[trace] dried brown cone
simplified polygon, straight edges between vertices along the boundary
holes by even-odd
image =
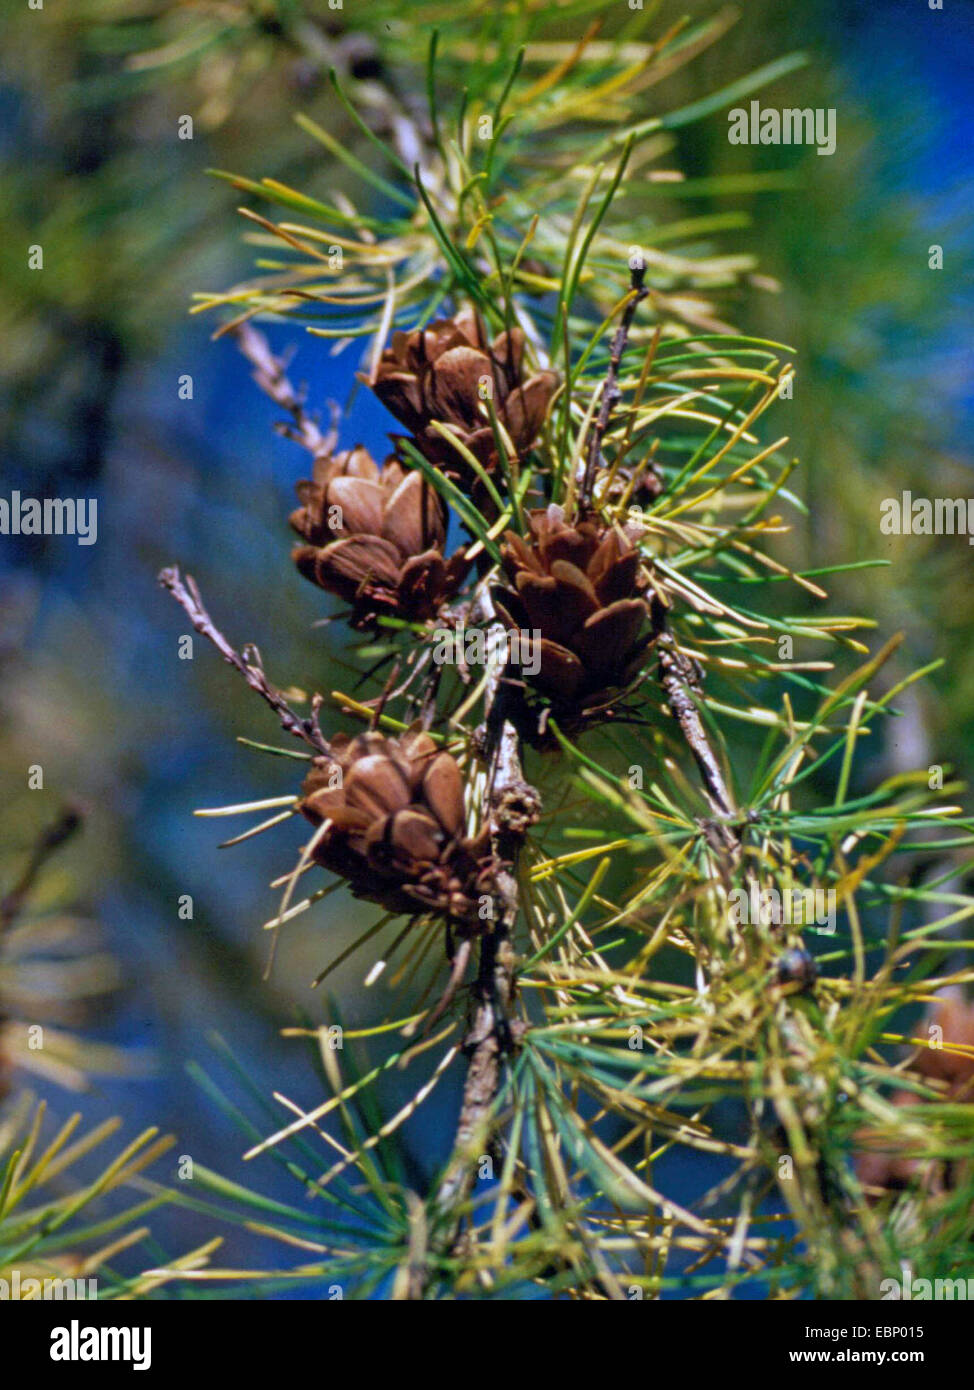
[[[470,565],[461,550],[448,559],[443,555],[448,520],[443,504],[418,472],[405,470],[394,458],[387,459],[381,470],[366,449],[361,447],[315,460],[313,479],[300,482],[297,491],[303,505],[290,516],[291,525],[306,543],[292,552],[299,571],[312,582],[353,605],[352,625],[366,628],[382,613],[418,622],[434,619],[456,594]]]
[[[942,1031],[942,1046],[922,1047],[912,1061],[910,1070],[924,1080],[940,1083],[945,1100],[974,1105],[974,1056],[948,1051],[952,1045],[974,1049],[974,1004],[967,1004],[959,993],[944,991],[924,1021],[924,1026],[938,1026]],[[891,1190],[920,1187],[932,1192],[941,1192],[955,1185],[956,1174],[952,1164],[926,1162],[910,1155],[906,1148],[877,1148],[875,1136],[864,1130],[860,1136],[863,1146],[856,1158],[856,1170],[860,1181],[869,1186]],[[892,1096],[892,1104],[905,1108],[923,1105],[923,1098],[905,1089]]]
[[[428,733],[413,729],[396,738],[370,731],[353,737],[338,735],[331,742],[333,758],[316,758],[304,783],[297,809],[318,828],[312,857],[319,865],[348,880],[352,893],[408,915],[430,910],[447,917],[468,936],[486,925],[480,914],[481,897],[492,892],[496,867],[488,828],[473,838],[466,834],[461,770],[452,755],[439,749]]]
[[[412,432],[421,454],[449,474],[471,484],[476,476],[459,452],[430,425],[434,420],[451,427],[456,436],[488,472],[495,471],[500,461],[484,394],[489,392],[497,418],[520,457],[537,439],[558,380],[556,373],[545,370],[523,379],[524,336],[519,327],[500,333],[489,343],[480,320],[474,311],[466,308],[452,318],[437,321],[423,329],[396,333],[381,358],[369,385],[394,416]]]
[[[553,505],[528,513],[530,534],[526,539],[508,530],[500,549],[509,585],[495,588],[493,595],[499,616],[510,631],[533,637],[540,633],[540,670],[528,680],[560,709],[586,715],[604,707],[613,689],[624,687],[635,678],[652,637],[646,594],[648,583],[640,568],[640,554],[627,532],[591,514],[573,523],[566,522],[562,507]]]

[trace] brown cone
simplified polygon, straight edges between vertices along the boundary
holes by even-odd
[[[381,613],[419,622],[433,619],[456,594],[469,566],[461,551],[446,560],[443,553],[446,536],[446,510],[418,472],[406,470],[392,457],[380,469],[366,449],[360,448],[315,460],[313,478],[297,485],[302,506],[291,515],[291,526],[307,543],[294,549],[293,558],[300,572],[312,582],[353,605],[353,626],[366,627]]]
[[[952,1044],[974,1049],[974,1004],[965,1003],[960,994],[945,991],[931,1009],[920,1030],[921,1037],[931,1025],[942,1029],[942,1047],[922,1047],[911,1062],[911,1070],[925,1080],[941,1083],[945,1088],[944,1101],[974,1104],[974,1057],[947,1051]],[[856,1171],[860,1181],[870,1186],[895,1190],[918,1185],[936,1193],[954,1187],[957,1176],[951,1164],[924,1162],[905,1151],[890,1147],[878,1148],[867,1130],[859,1136],[863,1145],[856,1157]],[[923,1099],[912,1091],[899,1091],[891,1098],[894,1106],[908,1108],[923,1104]]]
[[[354,736],[338,735],[331,742],[333,758],[316,758],[304,783],[298,809],[314,826],[329,825],[312,853],[316,863],[348,880],[352,893],[402,913],[436,911],[448,917],[469,935],[483,927],[479,914],[480,896],[491,892],[495,868],[487,830],[475,837],[466,837],[461,770],[453,757],[424,733],[413,729],[396,739],[374,732]]]
[[[511,631],[540,635],[540,672],[525,678],[557,705],[585,711],[605,702],[609,691],[631,682],[650,639],[645,580],[640,573],[639,553],[626,533],[592,515],[570,525],[558,505],[528,513],[530,535],[526,539],[509,530],[500,549],[508,584],[493,591],[500,618]]]
[[[539,433],[558,378],[552,371],[542,371],[525,380],[522,375],[524,337],[519,327],[499,334],[489,344],[479,317],[467,308],[450,319],[440,320],[419,331],[397,333],[383,353],[370,386],[393,415],[412,432],[422,454],[449,474],[470,483],[474,475],[460,453],[429,426],[433,419],[454,428],[457,436],[489,473],[498,466],[496,445],[483,393],[489,390],[498,421],[503,425],[519,455],[531,448]]]

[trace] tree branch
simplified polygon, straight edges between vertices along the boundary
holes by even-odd
[[[302,718],[293,712],[280,692],[268,681],[258,656],[251,647],[243,649],[247,655],[254,654],[250,661],[235,650],[213,622],[204,606],[198,587],[191,576],[187,576],[184,583],[176,566],[161,570],[157,580],[180,604],[196,630],[213,644],[227,662],[241,674],[249,686],[273,709],[285,731],[302,740],[318,754],[331,757],[330,748],[319,727],[317,714],[318,701],[316,696],[310,718]]]
[[[476,1002],[464,1044],[468,1065],[452,1156],[435,1196],[435,1211],[447,1224],[439,1245],[448,1251],[456,1242],[461,1219],[456,1209],[470,1193],[490,1127],[490,1115],[500,1084],[502,1056],[516,1046],[519,1025],[509,1017],[516,990],[515,954],[512,940],[520,908],[516,861],[527,829],[540,818],[540,799],[536,789],[525,780],[522,769],[520,740],[514,722],[507,717],[513,687],[505,679],[506,664],[498,662],[489,675],[485,695],[485,739],[489,772],[485,806],[497,868],[494,880],[499,909],[493,928],[482,937],[479,971],[474,993]],[[496,649],[507,634],[502,624],[494,622],[488,632],[487,649]],[[479,603],[486,620],[494,618],[493,604],[486,593]]]
[[[0,939],[14,925],[23,908],[39,874],[52,854],[78,830],[82,823],[82,817],[77,810],[69,806],[38,836],[24,869],[12,888],[0,901]],[[6,1055],[0,1049],[0,1101],[8,1094],[11,1065]],[[0,1008],[0,1041],[9,1016]]]
[[[307,449],[315,457],[331,455],[337,444],[337,432],[335,428],[337,409],[333,407],[332,428],[325,435],[317,423],[305,410],[304,396],[296,390],[286,374],[286,361],[273,355],[267,338],[246,321],[235,327],[234,335],[238,348],[255,369],[252,375],[254,381],[273,401],[290,415],[295,424],[278,426],[281,432]]]
[[[700,770],[710,803],[717,814],[724,816],[733,816],[733,806],[718,762],[704,730],[693,694],[695,673],[689,661],[676,648],[671,634],[666,632],[658,640],[660,681],[672,713],[678,722],[686,742]]]
[[[621,394],[618,384],[619,368],[628,343],[629,333],[638,305],[649,292],[644,285],[646,270],[645,263],[641,261],[631,268],[630,283],[630,297],[612,341],[610,352],[610,364],[602,394],[599,413],[591,437],[581,491],[581,503],[589,502],[601,454],[602,443],[610,421],[612,411]]]
[[[10,928],[18,917],[37,878],[50,856],[78,831],[82,823],[82,817],[78,809],[68,806],[61,813],[37,838],[22,874],[13,887],[0,901],[0,935]]]
[[[680,725],[681,731],[701,774],[709,801],[716,815],[724,819],[735,815],[734,804],[726,786],[719,763],[711,747],[700,717],[694,693],[700,691],[700,677],[696,665],[678,649],[668,624],[667,611],[659,599],[654,597],[651,608],[651,618],[659,664],[659,678],[671,712]],[[737,844],[737,836],[727,826],[726,833]]]

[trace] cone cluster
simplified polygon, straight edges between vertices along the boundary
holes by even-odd
[[[316,863],[345,879],[354,894],[401,913],[437,912],[469,936],[483,929],[482,901],[495,885],[498,866],[489,830],[467,834],[461,769],[454,757],[418,726],[395,738],[375,731],[333,738],[328,755],[314,758],[297,807],[316,828],[308,851]],[[537,689],[571,716],[593,714],[637,673],[652,634],[640,557],[632,534],[587,512],[570,522],[558,505],[528,513],[529,535],[508,531],[500,548],[506,580],[494,592],[498,614],[509,629],[540,640],[540,669],[531,679]],[[440,618],[460,590],[470,566],[465,554],[445,556],[449,512],[421,473],[393,455],[380,467],[364,447],[315,459],[312,477],[298,485],[300,504],[290,523],[302,541],[293,554],[302,575],[350,604],[352,626],[366,630],[383,614],[421,623]],[[523,335],[515,327],[488,342],[477,314],[467,311],[408,334],[398,332],[382,356],[369,385],[413,435],[420,453],[472,493],[483,481],[431,423],[442,421],[488,474],[500,467],[499,447],[523,454],[536,442],[557,380],[551,371],[523,377]]]
[[[583,712],[601,707],[613,691],[630,683],[638,673],[646,649],[652,638],[646,594],[647,582],[640,572],[640,556],[630,533],[590,515],[569,523],[561,507],[554,505],[528,513],[529,534],[526,538],[508,530],[500,551],[508,583],[493,590],[498,614],[510,631],[540,633],[540,670],[528,680],[559,707],[573,705]]]
[[[366,449],[361,447],[315,460],[312,479],[300,482],[297,490],[302,506],[291,514],[291,525],[304,542],[293,551],[293,559],[302,576],[352,605],[352,625],[365,628],[383,613],[418,622],[434,619],[460,588],[469,566],[462,552],[445,558],[447,515],[443,504],[418,472],[406,470],[392,457],[380,468]]]
[[[461,770],[452,755],[439,749],[430,735],[415,728],[395,739],[374,731],[351,737],[339,734],[331,741],[332,758],[316,758],[304,783],[298,809],[317,828],[313,856],[319,865],[347,879],[353,893],[398,912],[437,911],[469,934],[481,928],[480,898],[491,891],[495,866],[487,829],[473,838],[466,834]]]

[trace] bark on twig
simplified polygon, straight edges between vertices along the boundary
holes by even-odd
[[[610,421],[611,413],[621,394],[618,384],[619,368],[628,343],[629,333],[638,305],[649,292],[644,285],[646,266],[641,262],[631,268],[631,297],[624,311],[610,348],[610,362],[602,394],[599,413],[592,432],[581,492],[581,503],[586,504],[591,500],[591,492],[601,456],[602,443]]]
[[[317,702],[313,703],[311,717],[302,718],[293,712],[280,692],[268,681],[258,656],[252,649],[244,648],[250,660],[236,651],[212,621],[203,603],[198,587],[191,576],[186,576],[185,584],[176,566],[162,569],[158,577],[159,583],[170,592],[186,613],[196,631],[208,639],[228,663],[242,675],[249,686],[273,709],[285,731],[302,740],[318,754],[330,757],[330,748],[318,725]]]
[[[68,806],[37,838],[24,869],[12,888],[0,900],[0,939],[14,925],[24,907],[38,876],[52,854],[72,836],[82,824],[82,817],[76,809]],[[11,1065],[6,1055],[0,1049],[0,1100],[8,1094]],[[0,1008],[0,1040],[9,1016]]]
[[[723,816],[733,816],[733,806],[718,762],[707,737],[693,696],[695,672],[689,662],[676,648],[669,633],[661,636],[658,642],[660,681],[672,713],[678,722],[686,742],[699,768],[710,803],[717,814]]]
[[[653,599],[651,616],[659,662],[659,679],[671,711],[679,724],[684,738],[699,768],[709,801],[716,815],[725,818],[735,815],[734,804],[726,786],[719,763],[712,749],[700,717],[695,696],[701,692],[701,676],[695,663],[679,651],[668,625],[667,611],[660,599]]]
[[[517,858],[525,832],[541,814],[539,793],[523,778],[520,741],[514,722],[507,717],[512,686],[505,680],[502,664],[491,672],[485,695],[485,733],[489,772],[485,811],[489,821],[497,869],[494,880],[498,908],[492,928],[483,937],[473,1013],[464,1044],[468,1065],[452,1156],[435,1197],[435,1213],[447,1223],[438,1243],[447,1251],[455,1244],[460,1224],[459,1208],[472,1189],[478,1162],[488,1138],[491,1112],[499,1088],[503,1054],[516,1046],[518,1025],[509,1017],[515,994],[515,956],[512,939],[520,907],[517,874]],[[488,633],[488,648],[507,636],[503,625],[496,623]],[[493,618],[492,604],[486,595],[480,603],[486,617]]]
[[[234,336],[240,351],[254,367],[253,380],[273,401],[290,415],[294,426],[278,426],[281,432],[307,449],[314,458],[333,453],[337,443],[337,433],[334,426],[325,434],[316,421],[307,413],[303,395],[296,390],[287,376],[285,361],[274,355],[265,336],[247,322],[243,322],[234,329]]]
[[[0,901],[0,935],[10,928],[18,917],[37,878],[50,856],[78,830],[82,823],[81,814],[75,808],[67,807],[39,836],[32,849],[26,866],[11,890]]]

